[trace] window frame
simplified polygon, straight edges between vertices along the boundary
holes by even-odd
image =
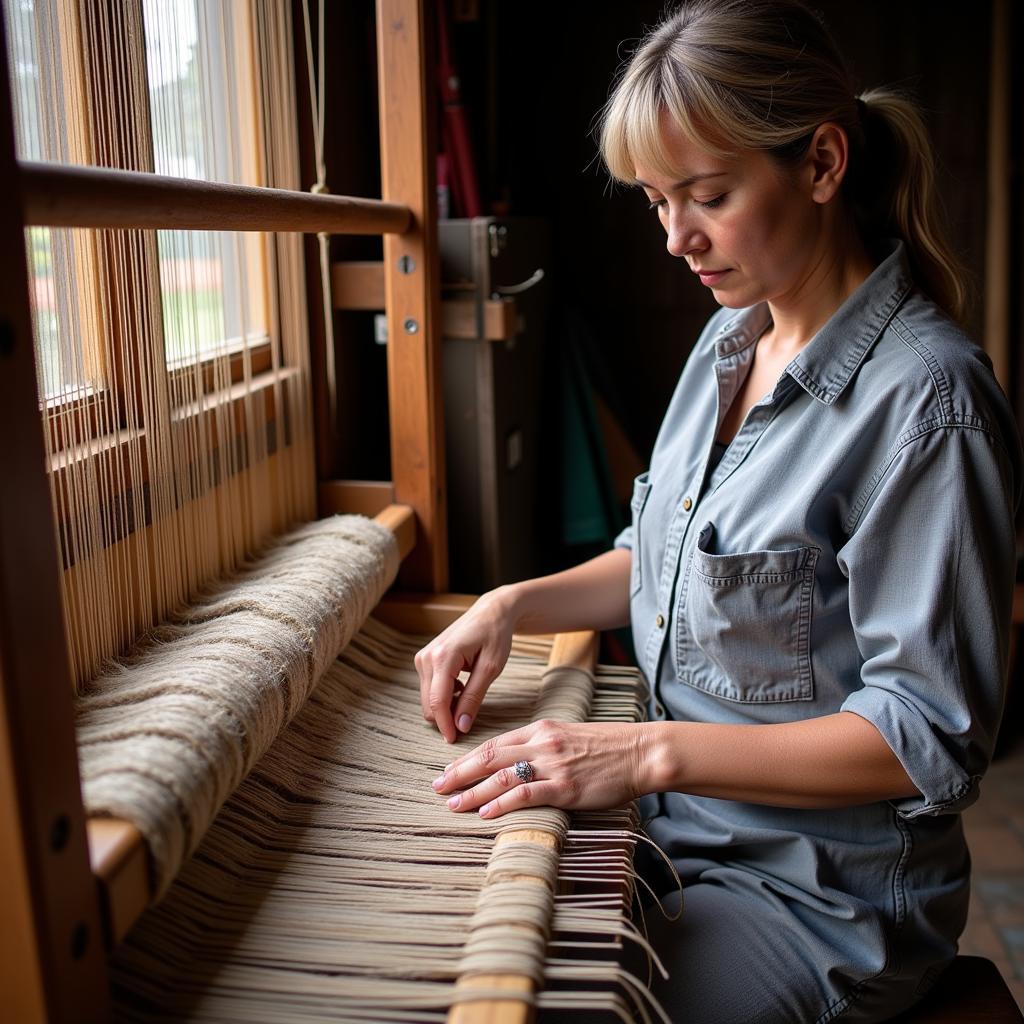
[[[270,241],[268,233],[243,234],[241,244],[226,247],[233,262],[246,264],[249,287],[246,320],[266,327],[226,341],[215,352],[199,353],[191,358],[168,358],[164,326],[164,292],[160,296],[161,353],[155,357],[155,345],[127,342],[109,347],[114,365],[110,366],[101,332],[114,330],[115,311],[102,309],[101,293],[124,301],[118,270],[125,260],[125,236],[133,236],[152,272],[137,274],[135,281],[143,291],[159,280],[160,261],[156,232],[26,228],[26,244],[31,252],[31,231],[47,230],[51,247],[63,245],[63,232],[70,232],[74,254],[72,275],[63,288],[55,282],[53,289],[87,305],[85,314],[74,317],[83,365],[97,368],[85,381],[52,394],[44,394],[39,367],[40,407],[53,455],[51,472],[60,472],[60,465],[80,458],[74,449],[93,445],[96,459],[108,459],[111,446],[130,428],[123,382],[138,379],[144,362],[153,362],[147,369],[177,382],[198,372],[202,386],[204,411],[226,401],[241,401],[231,393],[248,374],[254,391],[262,391],[288,371],[272,338]],[[99,166],[124,166],[125,147],[118,147],[119,139],[102,139],[105,127],[116,124],[122,134],[132,118],[119,116],[127,99],[122,91],[104,87],[106,70],[100,62],[88,64],[89,34],[77,0],[53,0],[58,25],[60,68],[48,73],[60,86],[59,98],[44,94],[41,99],[55,98],[65,109],[88,109],[90,116],[82,134],[69,132],[70,162]],[[256,100],[255,28],[248,5],[242,5],[239,16],[229,18],[233,51],[237,56],[230,86],[245,103],[245,116],[238,119],[243,128],[230,144],[244,156],[246,169],[259,185],[265,178],[262,155],[262,125]],[[143,32],[127,32],[125,40],[140,67],[147,66],[142,0],[135,6]],[[37,1],[32,13],[40,54],[50,34],[49,12]],[[228,356],[228,386],[213,391],[214,364]],[[148,82],[128,102],[149,106]],[[139,362],[126,374],[120,360],[125,357]],[[154,151],[150,141],[147,158],[151,165]],[[200,4],[216,7],[210,0],[196,0]],[[133,301],[149,301],[148,297],[136,295]],[[51,273],[57,260],[51,254]],[[130,170],[152,170],[129,165]]]

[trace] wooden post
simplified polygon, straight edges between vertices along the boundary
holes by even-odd
[[[102,935],[96,888],[89,867],[74,734],[72,677],[65,642],[54,529],[35,372],[24,233],[19,201],[0,203],[0,245],[6,254],[5,271],[0,277],[0,436],[4,441],[3,469],[0,473],[0,900],[5,920],[0,932],[0,981],[4,1018],[21,1022],[107,1020],[109,1011]],[[0,17],[0,180],[17,182],[5,33]]]
[[[1012,217],[1010,149],[1011,119],[1010,57],[1012,34],[1009,0],[994,0],[992,7],[991,58],[989,73],[989,135],[984,328],[983,345],[993,364],[994,373],[1006,393],[1012,394],[1010,337],[1011,333],[1011,221]]]
[[[530,977],[513,974],[467,975],[456,982],[456,989],[483,989],[509,993],[507,998],[492,997],[455,1003],[448,1012],[447,1024],[531,1024],[535,1018],[532,1001],[534,983]],[[574,667],[593,672],[596,666],[600,636],[591,630],[556,634],[549,658],[549,666]],[[495,848],[509,842],[530,843],[553,850],[558,844],[554,835],[535,829],[521,829],[501,833],[494,843]],[[514,880],[522,884],[546,884],[545,879],[520,874]]]
[[[388,371],[391,435],[391,466],[396,502],[412,506],[418,519],[418,545],[399,573],[401,587],[436,592],[447,589],[448,559],[439,319],[440,296],[437,251],[436,179],[428,99],[434,89],[427,67],[427,33],[423,0],[377,0],[378,76],[379,84],[382,200],[407,206],[412,211],[412,225],[403,235],[384,237],[384,270],[388,333]]]

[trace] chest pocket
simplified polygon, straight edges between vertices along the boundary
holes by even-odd
[[[684,609],[676,616],[677,660],[683,682],[737,702],[771,702],[813,700],[814,692],[810,652],[810,636],[814,575],[819,549],[811,547],[730,554],[713,554],[714,528],[710,524],[702,530],[694,550],[686,584]]]
[[[643,580],[642,555],[643,536],[642,519],[644,508],[652,486],[649,480],[649,472],[644,472],[635,478],[633,495],[631,501],[632,522],[633,530],[633,547],[631,555],[631,568],[630,597],[634,596],[641,588]]]

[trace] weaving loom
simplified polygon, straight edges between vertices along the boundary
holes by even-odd
[[[146,837],[162,901],[139,922],[112,961],[118,1020],[440,1020],[450,1007],[494,997],[497,974],[513,974],[539,988],[538,1005],[604,1010],[628,1021],[635,1006],[646,1019],[645,986],[599,954],[621,950],[622,939],[646,946],[628,919],[632,891],[628,853],[637,825],[630,810],[581,817],[570,830],[566,813],[548,808],[518,811],[496,822],[451,813],[427,785],[452,751],[422,719],[413,655],[430,637],[403,634],[365,615],[396,574],[397,550],[389,530],[361,517],[343,516],[301,526],[240,574],[154,632],[113,671],[93,681],[79,703],[78,738],[87,813],[131,820]],[[572,721],[639,718],[638,679],[629,671],[551,664],[552,641],[523,638],[489,696],[473,738],[476,742],[539,718]],[[559,892],[574,880],[598,889]],[[559,937],[547,953],[548,930]]]
[[[0,423],[11,447],[0,482],[0,892],[8,912],[0,958],[6,1012],[18,1020],[120,1020],[526,1020],[535,1008],[650,1020],[660,1013],[619,960],[624,945],[638,950],[642,973],[654,962],[630,916],[635,810],[569,817],[553,809],[522,810],[492,821],[450,813],[428,784],[452,753],[421,715],[413,653],[469,606],[470,598],[444,593],[447,583],[433,155],[428,146],[423,6],[415,0],[378,0],[383,201],[300,193],[294,136],[290,22],[283,5],[249,2],[256,80],[273,83],[255,116],[264,145],[259,184],[222,185],[155,174],[148,120],[127,123],[104,107],[116,89],[145,90],[142,70],[105,61],[81,76],[58,77],[69,113],[54,164],[15,161],[5,44],[0,72],[0,174],[20,184],[20,201],[0,210],[0,232],[9,253],[21,253],[27,226],[53,228],[70,275],[86,289],[76,301],[119,316],[75,322],[96,344],[94,364],[124,373],[130,400],[107,410],[102,388],[78,403],[40,403],[47,372],[34,348],[25,261],[0,278]],[[319,408],[333,408],[331,345],[309,335],[296,233],[329,232],[384,235],[392,479],[379,485],[312,477],[314,440],[324,444]],[[161,312],[155,272],[154,228],[267,233],[264,254],[239,241],[236,262],[274,267],[269,341],[252,355],[187,350]],[[637,672],[594,666],[596,636],[519,637],[467,744],[538,718],[634,720],[642,713]],[[59,8],[64,62],[85,45],[125,53],[141,35],[142,1],[126,0],[124,21],[108,21],[103,4]],[[82,135],[80,120],[106,118],[110,134]],[[126,274],[81,273],[100,259]]]

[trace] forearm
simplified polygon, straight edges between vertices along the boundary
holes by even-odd
[[[604,553],[580,565],[561,572],[500,587],[486,596],[505,605],[516,632],[525,634],[552,633],[586,629],[595,630],[619,628],[630,624],[629,587],[631,551],[619,548]]]
[[[870,722],[849,711],[797,722],[768,725],[739,725],[685,722],[652,722],[640,726],[644,780],[641,788],[646,792],[677,791],[698,795],[778,806],[809,808],[837,807],[916,795],[918,791],[883,737]]]

